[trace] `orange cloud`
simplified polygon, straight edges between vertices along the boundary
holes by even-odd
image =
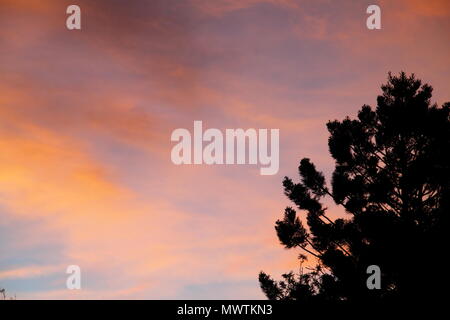
[[[57,266],[27,266],[29,267],[24,267],[8,270],[0,271],[0,280],[8,279],[27,278],[39,277],[40,276],[45,275],[56,272],[61,272],[61,270],[64,270],[63,267]]]

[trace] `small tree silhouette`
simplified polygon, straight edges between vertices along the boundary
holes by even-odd
[[[0,300],[16,300],[16,296],[14,294],[14,297],[8,297],[6,293],[6,290],[4,288],[0,288]]]
[[[356,120],[330,121],[327,125],[330,135],[328,143],[330,152],[335,161],[335,169],[332,177],[331,190],[327,187],[324,177],[307,158],[301,160],[299,167],[300,182],[296,183],[286,176],[283,181],[284,193],[299,209],[305,211],[308,228],[304,227],[295,210],[290,207],[286,208],[283,219],[276,221],[275,228],[280,242],[286,248],[300,248],[317,259],[317,266],[308,273],[295,274],[291,272],[283,275],[283,281],[276,281],[262,271],[259,276],[261,288],[269,299],[280,300],[322,301],[414,298],[438,295],[441,279],[447,240],[444,236],[448,222],[449,206],[450,122],[449,118],[450,102],[439,108],[436,104],[431,105],[432,87],[403,72],[396,76],[388,75],[388,82],[381,87],[382,95],[378,96],[376,111],[366,104],[362,107]],[[333,220],[328,217],[321,201],[325,197],[331,197],[335,203],[344,207],[350,218]],[[366,283],[368,277],[367,270],[368,265],[378,265],[381,271],[381,289],[369,290]],[[301,263],[307,258],[300,255]]]

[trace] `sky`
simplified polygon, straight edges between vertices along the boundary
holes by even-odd
[[[435,88],[433,100],[439,104],[450,100],[450,2],[435,0],[348,1],[246,0],[154,0],[150,1],[88,0],[0,0],[0,287],[21,299],[264,299],[258,283],[258,273],[263,270],[276,278],[290,270],[299,270],[298,251],[283,249],[275,235],[274,223],[290,203],[283,194],[282,178],[288,176],[298,180],[297,167],[301,158],[309,157],[329,180],[334,164],[328,152],[326,121],[354,116],[363,104],[374,105],[389,71],[412,73]],[[202,120],[204,128],[276,128],[280,130],[280,169],[276,175],[261,176],[255,165],[173,165],[170,156],[174,143],[170,141],[172,131],[178,128],[192,129],[195,120]],[[66,7],[75,3],[81,8],[82,30],[66,30]],[[366,9],[372,3],[381,7],[381,30],[368,30]],[[70,265],[80,265],[82,290],[68,290],[66,268]],[[332,217],[345,217],[345,213],[330,202],[328,206]]]

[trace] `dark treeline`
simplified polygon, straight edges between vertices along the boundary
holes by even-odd
[[[261,288],[269,299],[311,301],[368,301],[435,298],[442,295],[446,264],[447,241],[444,235],[447,230],[449,209],[450,122],[449,118],[450,102],[439,107],[431,102],[432,87],[402,72],[397,76],[389,74],[387,83],[381,87],[382,93],[377,99],[376,109],[365,104],[359,111],[356,119],[347,118],[342,121],[330,121],[327,125],[330,136],[328,142],[330,154],[336,162],[330,188],[326,183],[324,176],[308,158],[300,160],[298,182],[286,177],[283,182],[284,192],[295,206],[286,208],[282,219],[277,221],[275,227],[280,242],[286,248],[299,250],[299,259],[302,263],[307,257],[317,260],[316,267],[309,270],[304,268],[298,273],[291,272],[283,275],[280,282],[261,271],[259,277]],[[323,197],[330,197],[347,212],[346,217],[334,220],[329,218],[327,210],[323,205]],[[367,268],[372,265],[378,266],[380,271],[380,288],[369,289]]]

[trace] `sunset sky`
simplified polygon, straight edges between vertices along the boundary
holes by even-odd
[[[264,299],[258,283],[258,273],[262,270],[278,278],[282,273],[299,268],[296,251],[284,250],[277,240],[273,225],[290,203],[283,193],[281,182],[285,175],[296,178],[300,158],[309,157],[329,180],[334,164],[328,153],[326,121],[355,115],[363,103],[375,106],[380,87],[386,80],[388,71],[413,73],[434,87],[433,100],[440,104],[450,100],[450,1],[441,0],[349,1],[245,0],[0,0],[0,287],[21,299]],[[171,160],[171,132],[179,127],[192,130],[194,120],[202,120],[205,128],[276,128],[280,130],[280,169],[276,175],[262,176],[255,165],[174,165]],[[66,7],[71,4],[79,4],[82,14],[82,30],[69,31],[66,27]],[[67,265],[80,265],[82,272],[82,290],[67,290]],[[381,7],[382,30],[368,30],[366,9],[372,3]],[[328,203],[334,217],[345,214]]]

